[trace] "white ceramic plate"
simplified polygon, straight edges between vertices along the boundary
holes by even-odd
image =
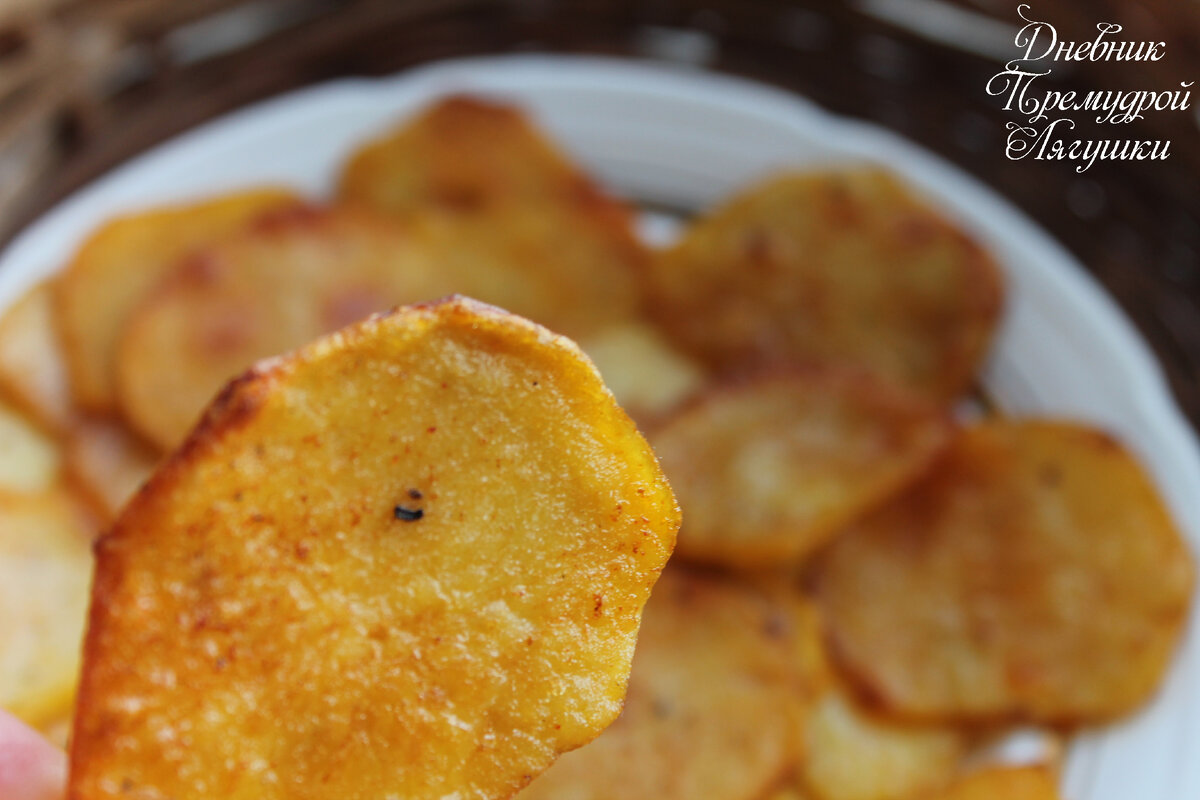
[[[577,158],[619,193],[641,201],[688,209],[704,207],[757,176],[780,167],[874,160],[902,173],[990,248],[1008,272],[1011,303],[985,378],[987,390],[1008,413],[1063,415],[1096,423],[1121,437],[1146,463],[1194,546],[1200,542],[1200,448],[1171,397],[1152,354],[1114,303],[1071,256],[1007,202],[945,162],[880,128],[833,117],[795,96],[736,79],[665,66],[603,59],[524,56],[464,60],[437,64],[387,79],[339,81],[286,95],[213,121],[146,153],[71,197],[20,235],[0,257],[0,308],[12,302],[28,285],[59,268],[89,229],[118,212],[265,181],[284,181],[318,195],[327,192],[343,158],[358,142],[450,90],[479,92],[514,101],[528,108]],[[1074,739],[1064,777],[1067,800],[1177,800],[1200,797],[1200,758],[1194,758],[1200,726],[1200,615],[1193,614],[1186,642],[1158,699],[1133,719]]]

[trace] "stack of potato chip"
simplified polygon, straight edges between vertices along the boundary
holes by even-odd
[[[349,158],[334,200],[318,204],[280,188],[260,188],[113,220],[94,232],[56,279],[33,290],[0,320],[0,439],[0,629],[7,644],[0,658],[0,702],[33,723],[53,727],[68,715],[89,578],[88,536],[110,522],[163,454],[179,446],[214,393],[252,364],[389,307],[460,293],[504,307],[578,340],[653,444],[682,506],[683,524],[675,559],[647,607],[624,714],[600,739],[566,756],[523,791],[522,798],[742,800],[986,800],[1054,798],[1061,735],[1129,713],[1153,694],[1172,655],[1192,597],[1192,559],[1148,477],[1117,441],[1077,423],[994,419],[959,425],[955,411],[973,390],[1002,309],[1003,283],[998,267],[973,240],[885,170],[862,168],[771,176],[693,222],[675,245],[655,253],[638,241],[632,209],[606,194],[514,108],[456,96],[441,102]],[[1047,758],[1021,767],[988,760],[988,747],[1016,726],[1043,731]]]

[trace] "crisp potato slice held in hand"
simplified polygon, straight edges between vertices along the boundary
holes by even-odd
[[[433,256],[422,231],[360,210],[295,207],[262,218],[235,235],[196,252],[165,277],[153,296],[131,316],[121,342],[118,358],[118,388],[122,407],[133,428],[166,451],[178,445],[220,387],[259,359],[296,348],[320,336],[397,305],[432,300],[452,293],[454,284]]]
[[[849,522],[872,509],[918,477],[949,440],[950,421],[939,409],[898,387],[857,374],[827,369],[776,373],[713,388],[651,430],[650,437],[681,504],[685,518],[677,547],[681,558],[740,567],[759,567],[797,560],[823,544]]]
[[[674,568],[665,572],[647,607],[622,716],[594,742],[565,756],[519,795],[520,800],[626,800],[633,797],[669,800],[754,800],[775,784],[794,761],[805,703],[804,689],[814,677],[804,673],[803,650],[820,637],[815,615],[780,597],[721,578]]]
[[[462,298],[377,317],[258,367],[228,387],[184,445],[139,492],[97,547],[98,565],[72,751],[71,799],[159,797],[284,798],[509,798],[562,752],[593,739],[620,711],[643,604],[671,550],[679,513],[652,453],[581,352],[568,341],[513,315]]]
[[[110,221],[93,233],[55,283],[59,330],[67,356],[73,393],[77,402],[90,412],[107,413],[116,409],[114,372],[118,342],[126,320],[139,303],[176,261],[198,246],[220,240],[264,212],[298,204],[297,195],[283,189],[265,188],[238,192],[193,203],[145,211]]]
[[[454,290],[503,307],[573,337],[582,338],[635,313],[641,301],[641,277],[647,254],[635,235],[631,209],[607,195],[530,123],[518,108],[476,98],[455,95],[438,102],[391,133],[362,147],[348,162],[340,179],[340,200],[403,217],[422,217],[437,231],[442,268],[454,275]]]
[[[1190,601],[1194,577],[1193,561],[1161,500],[1137,463],[1110,437],[1080,425],[1034,421],[991,421],[964,431],[932,471],[902,497],[851,528],[833,543],[818,573],[819,592],[840,661],[886,707],[907,715],[987,720],[1019,718],[1055,723],[1088,723],[1132,711],[1155,690],[1175,648]]]
[[[954,226],[915,199],[894,177],[878,169],[780,176],[748,190],[693,225],[682,240],[653,263],[651,311],[682,347],[720,369],[741,369],[745,364],[822,361],[855,363],[940,400],[952,398],[968,387],[987,348],[1000,310],[1002,290],[998,270],[986,253]]]
[[[34,726],[52,721],[68,712],[75,688],[93,564],[90,548],[92,533],[87,518],[67,493],[56,490],[33,494],[0,493],[0,687],[0,706]]]

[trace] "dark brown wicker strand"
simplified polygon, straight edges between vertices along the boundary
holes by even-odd
[[[1123,128],[1122,137],[1173,140],[1169,162],[1102,162],[1081,176],[1068,163],[1005,160],[1004,125],[1012,117],[982,87],[1001,66],[999,59],[928,39],[873,12],[878,3],[820,0],[792,3],[761,0],[398,0],[188,0],[68,0],[58,3],[25,1],[0,8],[0,241],[75,188],[154,143],[233,108],[295,87],[340,76],[387,74],[424,61],[471,54],[535,50],[682,59],[793,89],[836,112],[882,123],[923,144],[994,186],[1059,238],[1115,295],[1159,354],[1177,396],[1195,424],[1200,421],[1200,138],[1193,114],[1162,114]],[[1195,0],[1108,0],[1054,4],[1033,0],[1035,12],[1055,24],[1064,38],[1091,39],[1099,20],[1125,24],[1125,38],[1166,41],[1168,57],[1157,63],[1085,64],[1056,73],[1063,89],[1169,88],[1200,77],[1200,14]],[[242,47],[198,53],[179,44],[206,21],[236,13],[257,25]],[[1017,26],[1016,0],[939,0]]]

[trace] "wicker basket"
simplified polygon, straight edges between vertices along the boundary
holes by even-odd
[[[1003,159],[1006,114],[983,88],[1014,50],[1018,0],[808,0],[802,3],[755,0],[325,0],[0,0],[0,242],[71,190],[153,143],[231,108],[304,84],[346,75],[390,73],[416,63],[460,55],[521,50],[609,53],[683,61],[758,78],[801,92],[832,110],[885,124],[939,152],[1007,195],[1072,249],[1121,302],[1158,353],[1191,420],[1200,422],[1200,141],[1195,113],[1157,114],[1122,131],[1131,138],[1172,140],[1171,160],[1102,162],[1080,177],[1068,163]],[[1098,20],[1124,24],[1124,38],[1167,42],[1167,57],[1158,62],[1083,63],[1060,77],[1063,89],[1173,87],[1200,74],[1200,6],[1193,0],[1077,0],[1040,9],[1067,38],[1093,39]]]

